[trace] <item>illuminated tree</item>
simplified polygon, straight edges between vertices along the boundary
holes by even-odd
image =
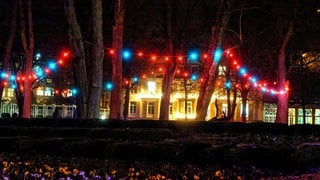
[[[20,18],[21,34],[21,38],[25,56],[25,72],[26,76],[29,76],[33,74],[32,68],[32,64],[34,48],[33,24],[32,13],[32,1],[28,0],[26,4],[22,4],[22,0],[19,0],[19,12]],[[32,94],[32,80],[28,78],[24,81],[24,88],[23,105],[23,111],[21,117],[26,118],[31,118],[31,114]],[[24,6],[26,6],[26,15],[24,12]]]
[[[112,119],[120,119],[121,115],[121,106],[122,98],[121,100],[122,80],[122,60],[123,38],[123,31],[125,12],[125,0],[116,0],[114,4],[114,24],[113,29],[112,48],[115,49],[115,54],[112,59],[112,81],[113,85],[111,93],[110,104],[110,113],[109,118]]]
[[[228,8],[230,8],[224,5],[229,4],[223,0],[219,0],[217,13],[216,20],[212,28],[212,32],[210,40],[209,38],[209,43],[208,54],[213,54],[212,59],[214,61],[207,61],[207,65],[206,63],[203,74],[204,81],[201,85],[196,109],[197,117],[196,119],[201,121],[205,119],[207,114],[207,110],[210,103],[213,92],[215,87],[215,83],[218,75],[218,64],[221,58],[222,54],[221,46],[222,44],[222,39],[223,33],[226,28],[229,19]]]

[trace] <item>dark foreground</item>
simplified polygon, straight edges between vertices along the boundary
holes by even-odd
[[[266,179],[270,178],[277,179],[320,179],[320,127],[311,125],[289,126],[278,124],[254,123],[249,124],[218,122],[197,122],[129,121],[92,121],[88,120],[80,122],[70,119],[57,120],[49,119],[35,119],[31,120],[11,119],[0,119],[0,165],[2,170],[0,178],[11,177],[10,179],[57,179],[62,178],[83,179],[121,179],[125,178],[144,179]]]

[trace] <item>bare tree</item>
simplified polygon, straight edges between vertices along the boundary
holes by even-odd
[[[26,5],[24,5],[21,0],[19,0],[19,15],[20,13],[21,38],[25,56],[25,73],[27,77],[31,76],[33,74],[32,67],[33,56],[34,48],[34,37],[33,33],[32,6],[32,0],[28,0]],[[22,117],[27,119],[31,118],[32,93],[32,79],[28,78],[26,78],[24,82],[24,88],[23,86],[24,91],[23,108]],[[25,17],[24,10],[25,6],[27,7],[26,8],[26,15]]]
[[[72,0],[65,0],[64,5],[65,11],[69,25],[69,42],[71,49],[73,57],[75,75],[76,83],[75,85],[79,87],[79,94],[77,97],[77,106],[79,118],[82,119],[87,117],[87,110],[86,112],[87,105],[87,101],[86,97],[88,96],[88,85],[86,65],[85,57],[85,53],[84,49],[82,36],[80,27],[77,21],[75,8],[74,5],[74,1]]]
[[[92,49],[92,68],[90,88],[89,89],[90,91],[88,99],[88,105],[87,118],[90,119],[99,119],[100,113],[99,104],[102,90],[102,86],[103,64],[104,50],[103,46],[102,23],[102,0],[92,0],[92,20],[93,24],[92,41],[93,42]]]
[[[214,61],[207,62],[208,64],[204,66],[209,68],[205,68],[203,73],[204,81],[201,85],[198,98],[196,110],[197,115],[196,119],[199,120],[205,120],[207,114],[207,110],[210,102],[211,101],[211,97],[215,87],[215,84],[218,73],[218,59],[215,60],[213,56]],[[229,13],[227,9],[227,0],[220,0],[218,4],[218,10],[216,18],[216,21],[212,28],[212,32],[209,45],[209,49],[208,54],[211,54],[217,50],[215,49],[221,48],[222,36],[228,22],[229,18]]]
[[[125,12],[125,0],[116,0],[115,3],[115,23],[113,27],[113,38],[112,47],[116,50],[116,54],[113,56],[112,61],[112,79],[113,87],[111,92],[110,105],[110,113],[109,118],[112,119],[120,119],[121,115],[121,104],[122,76],[122,59],[123,37],[123,31]]]

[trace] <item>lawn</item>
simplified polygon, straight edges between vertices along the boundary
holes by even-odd
[[[0,119],[0,147],[2,166],[2,177],[9,176],[17,178],[38,176],[57,179],[61,177],[71,177],[75,178],[86,177],[93,179],[104,179],[108,177],[112,179],[119,179],[123,177],[136,177],[140,179],[180,179],[186,178],[190,179],[223,178],[227,179],[240,178],[251,178],[258,179],[270,177],[288,177],[292,179],[304,176],[319,176],[320,158],[320,127],[313,125],[301,125],[291,126],[258,122],[248,124],[224,122],[188,122],[143,120],[129,121],[95,121],[89,120],[81,121],[70,119],[34,119],[30,120],[16,119]]]

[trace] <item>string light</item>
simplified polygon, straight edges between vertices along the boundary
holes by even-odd
[[[224,55],[226,55],[233,65],[232,67],[236,70],[238,71],[239,75],[243,78],[244,78],[256,88],[262,92],[264,93],[268,93],[274,95],[287,93],[289,90],[288,86],[282,90],[278,90],[274,88],[270,87],[268,87],[266,83],[258,80],[256,76],[250,74],[246,67],[242,66],[240,63],[230,51],[224,51],[219,47],[212,53],[213,57],[213,62],[217,63],[221,60]],[[165,63],[166,62],[169,62],[174,59],[175,59],[179,60],[176,62],[185,63],[182,59],[188,59],[191,63],[198,62],[202,57],[202,60],[205,60],[209,58],[208,54],[204,53],[205,54],[199,55],[202,54],[198,51],[191,51],[188,55],[168,56],[167,55],[161,56],[153,54],[149,55],[140,51],[136,53],[126,50],[124,50],[123,53],[128,52],[126,53],[130,52],[131,53],[125,56],[129,58],[133,56],[144,57],[147,59],[155,60],[159,59],[163,59]],[[204,82],[204,78],[198,78],[197,76],[191,75],[190,78],[192,80],[199,80],[200,82]],[[232,84],[231,82],[226,82],[225,84],[226,88],[231,88]],[[112,55],[116,53],[115,52],[114,49],[110,49],[108,53]],[[164,69],[160,67],[157,72],[162,72],[165,70]],[[181,74],[180,70],[177,70],[177,74]],[[186,73],[189,78],[189,74],[185,72],[184,75],[186,78]],[[142,77],[144,80],[146,77],[145,73]],[[250,86],[246,84],[247,88],[248,87]],[[221,85],[221,82],[217,83]],[[154,72],[151,73],[154,74]],[[124,53],[123,56],[125,55]]]

